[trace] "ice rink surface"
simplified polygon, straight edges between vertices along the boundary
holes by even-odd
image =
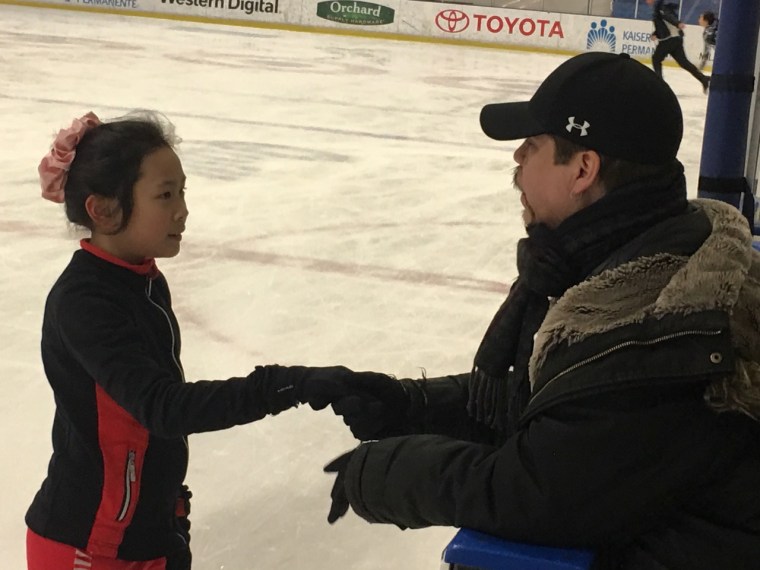
[[[494,143],[479,131],[478,114],[485,102],[528,99],[539,83],[565,57],[530,53],[0,6],[0,105],[4,139],[0,162],[0,223],[2,339],[0,346],[0,439],[5,450],[0,466],[0,565],[7,570],[25,569],[23,514],[47,471],[53,403],[39,359],[40,326],[46,294],[83,236],[68,227],[61,207],[40,199],[36,168],[57,130],[91,109],[106,120],[138,107],[161,110],[176,124],[188,186],[189,221],[179,257],[158,261],[170,284],[183,333],[183,361],[188,379],[215,379],[248,374],[256,364],[342,365],[418,378],[423,367],[430,377],[469,370],[477,345],[515,274],[515,244],[522,235],[519,198],[510,183],[514,143]],[[187,480],[194,493],[192,518],[195,570],[418,570],[439,568],[440,553],[456,529],[400,530],[392,526],[368,524],[351,513],[331,527],[326,521],[332,477],[322,473],[323,464],[356,444],[347,429],[331,412],[302,407],[250,425],[190,437],[191,461]],[[665,75],[679,97],[685,114],[685,136],[679,156],[686,168],[690,196],[695,197],[706,101],[698,83],[683,70],[666,66]]]

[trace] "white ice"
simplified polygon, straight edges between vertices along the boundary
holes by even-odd
[[[184,143],[179,147],[188,179],[189,222],[181,255],[158,264],[169,280],[183,333],[183,362],[189,379],[225,378],[248,373],[256,364],[346,365],[354,369],[384,371],[404,378],[469,371],[475,349],[515,274],[515,243],[522,235],[519,199],[510,184],[514,143],[495,143],[480,132],[477,115],[485,102],[528,99],[539,83],[565,57],[520,52],[0,6],[0,105],[3,147],[0,159],[1,344],[0,460],[0,565],[5,569],[25,569],[23,515],[45,474],[49,457],[53,401],[39,359],[40,326],[46,293],[79,244],[60,207],[40,199],[35,169],[57,131],[88,110],[112,118],[135,108],[157,108],[173,120]],[[187,481],[193,489],[193,542],[196,570],[303,569],[435,569],[454,528],[399,531],[395,526],[369,525],[351,513],[331,527],[326,521],[332,477],[322,473],[324,464],[356,443],[333,412],[303,408],[221,432],[190,436],[191,460]],[[679,157],[686,166],[691,197],[695,196],[706,101],[698,83],[682,69],[666,67],[665,74],[684,107],[686,133]]]

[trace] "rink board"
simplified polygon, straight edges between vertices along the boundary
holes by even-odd
[[[652,27],[648,21],[592,16],[408,0],[379,0],[375,2],[355,0],[16,0],[0,0],[0,4],[6,4],[165,18],[189,21],[258,27],[272,27],[426,41],[509,48],[571,54],[587,51],[605,51],[613,53],[627,53],[638,59],[649,60],[656,44],[650,38]],[[701,27],[687,25],[684,48],[691,59],[696,61],[702,48]]]

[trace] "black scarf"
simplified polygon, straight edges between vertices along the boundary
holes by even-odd
[[[496,430],[501,440],[515,432],[519,418],[530,397],[528,366],[533,348],[533,339],[547,312],[550,298],[560,297],[567,289],[581,282],[614,251],[659,222],[682,213],[687,205],[686,188],[683,168],[679,162],[677,168],[665,175],[638,181],[613,190],[596,202],[571,216],[553,230],[542,224],[531,225],[527,230],[528,237],[518,241],[517,256],[518,277],[488,328],[476,354],[469,384],[469,399],[467,407],[470,416]]]

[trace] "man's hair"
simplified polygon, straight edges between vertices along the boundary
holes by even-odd
[[[651,177],[670,171],[673,165],[670,161],[660,165],[641,164],[611,157],[598,153],[600,157],[600,168],[598,176],[603,188],[608,192],[634,181]],[[548,135],[553,138],[555,145],[554,164],[567,164],[574,155],[581,152],[592,150],[556,135]]]

